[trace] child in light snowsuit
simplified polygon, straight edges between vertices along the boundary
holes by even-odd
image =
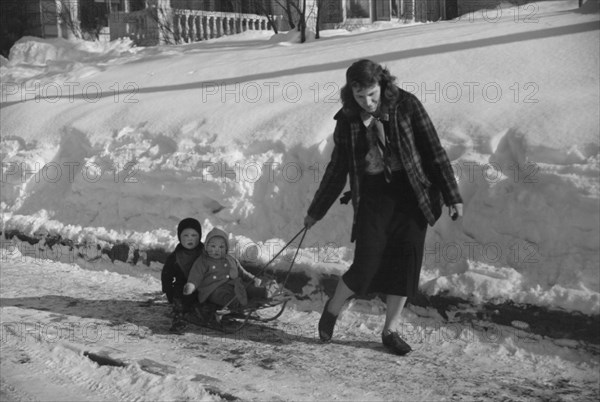
[[[206,247],[201,257],[196,260],[192,267],[186,284],[183,291],[184,295],[189,295],[197,289],[198,294],[197,298],[200,303],[210,302],[220,307],[228,306],[234,308],[246,305],[249,299],[266,299],[268,295],[266,288],[259,286],[260,280],[243,269],[239,261],[229,254],[228,235],[222,230],[215,228],[207,234],[205,241]]]
[[[162,290],[166,295],[169,303],[173,305],[173,322],[170,331],[175,332],[180,332],[187,327],[182,315],[191,310],[197,295],[183,295],[183,289],[188,279],[189,273],[195,261],[201,256],[204,249],[204,244],[200,241],[202,233],[201,225],[196,219],[190,218],[185,218],[178,225],[177,232],[179,243],[176,248],[167,258],[163,267],[161,276],[162,286]]]

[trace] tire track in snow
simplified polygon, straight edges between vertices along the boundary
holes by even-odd
[[[12,379],[4,376],[0,376],[0,400],[5,401],[15,401],[13,402],[30,401],[36,402],[40,400],[36,398],[22,389],[18,388],[11,384]],[[12,371],[7,367],[8,372]]]
[[[78,355],[72,350],[58,346],[51,347],[47,342],[36,348],[25,344],[21,346],[21,350],[29,356],[31,364],[27,364],[27,371],[32,378],[41,378],[50,383],[43,386],[57,386],[61,393],[80,400],[122,400],[139,401],[140,397],[121,390],[113,385],[105,382],[112,380],[115,375],[110,372],[115,370],[110,368],[109,373],[98,373],[101,367],[95,368],[92,372],[96,378],[90,377],[87,369],[81,369],[81,365],[88,365],[95,364],[82,355]],[[60,358],[67,358],[61,362],[55,354],[60,354]],[[15,366],[14,371],[20,371]]]
[[[277,376],[283,386],[287,386],[285,379],[295,376],[295,383],[310,384],[311,391],[303,390],[295,397],[311,399],[388,399],[392,396],[406,400],[484,399],[494,401],[543,399],[552,399],[555,391],[560,391],[559,401],[595,400],[598,395],[591,382],[566,374],[566,379],[553,372],[555,363],[545,360],[543,356],[529,355],[523,350],[506,353],[504,342],[486,343],[477,338],[447,342],[426,339],[412,342],[414,350],[411,354],[401,357],[389,353],[383,348],[377,335],[342,321],[333,342],[324,345],[312,336],[318,317],[318,313],[310,313],[304,319],[288,322],[285,314],[279,322],[270,323],[270,330],[255,326],[226,343],[220,335],[198,330],[177,339],[178,348],[188,348],[194,332],[203,340],[202,357],[229,362],[240,376],[249,372],[264,388],[272,376]],[[276,336],[287,333],[292,334],[277,341]],[[469,348],[474,348],[477,353],[471,354]]]
[[[49,386],[65,396],[82,400],[122,400],[139,401],[140,397],[122,390],[115,386],[106,382],[112,380],[115,375],[115,369],[109,369],[99,366],[90,371],[80,366],[85,365],[89,367],[96,364],[84,356],[78,348],[60,342],[52,343],[44,340],[40,333],[30,332],[23,339],[21,334],[16,333],[9,325],[2,329],[13,333],[5,339],[13,341],[3,344],[4,356],[9,353],[8,348],[12,349],[12,355],[16,350],[19,354],[23,354],[27,357],[16,363],[11,361],[7,372],[18,373],[25,370],[31,378],[39,378],[49,382],[45,387]],[[13,385],[17,393],[25,392]],[[98,370],[109,371],[99,375]]]

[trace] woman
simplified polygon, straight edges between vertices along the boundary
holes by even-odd
[[[383,345],[395,354],[404,355],[412,350],[401,338],[396,330],[406,300],[417,292],[427,225],[433,226],[441,214],[442,202],[449,206],[450,215],[455,219],[462,215],[462,201],[449,159],[423,106],[415,96],[397,87],[389,71],[371,60],[359,60],[350,66],[346,73],[346,83],[341,91],[342,109],[333,117],[337,122],[334,134],[334,148],[321,183],[308,210],[304,223],[308,229],[322,218],[343,190],[349,175],[354,216],[351,241],[356,241],[354,262],[338,283],[335,293],[326,303],[319,324],[319,336],[324,342],[331,339],[338,315],[348,297],[374,292],[386,293],[386,318],[382,334]]]

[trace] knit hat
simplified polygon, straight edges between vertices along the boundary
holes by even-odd
[[[226,249],[226,253],[230,252],[229,251],[229,249],[228,234],[224,231],[222,230],[217,228],[213,228],[207,235],[205,241],[205,243],[207,246],[209,242],[212,238],[219,237],[223,238],[225,241]]]
[[[191,228],[189,229],[193,229],[198,232],[200,239],[202,236],[202,229],[200,224],[199,221],[193,218],[185,218],[179,222],[177,229],[177,236],[179,241],[181,241],[180,237],[182,232],[186,229]]]

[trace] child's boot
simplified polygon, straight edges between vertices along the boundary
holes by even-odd
[[[173,299],[173,318],[172,325],[169,330],[170,332],[178,334],[182,334],[185,330],[187,326],[186,322],[183,315],[183,307],[181,299]]]

